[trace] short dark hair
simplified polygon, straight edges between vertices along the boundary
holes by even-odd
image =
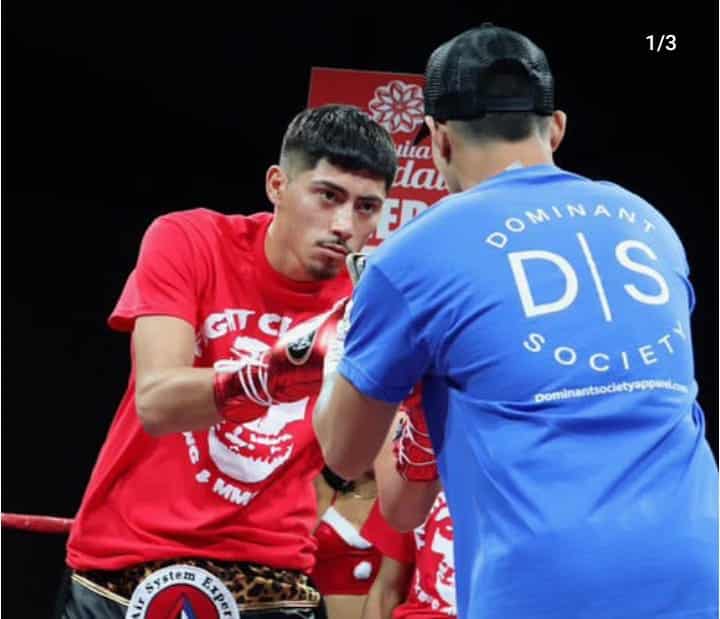
[[[302,111],[290,123],[283,139],[280,156],[280,163],[291,176],[295,172],[313,169],[322,158],[331,164],[348,171],[364,171],[384,179],[387,191],[392,186],[397,167],[397,158],[393,141],[389,133],[356,106],[331,104]]]
[[[520,141],[529,137],[536,132],[544,133],[548,129],[551,117],[531,112],[489,112],[478,118],[453,121],[453,125],[457,127],[461,134],[473,142],[487,142],[501,140],[513,142]],[[531,87],[526,75],[519,67],[508,64],[486,81],[486,90],[490,96],[525,97],[530,96]]]

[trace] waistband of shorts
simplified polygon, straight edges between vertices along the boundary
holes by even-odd
[[[196,567],[207,571],[219,579],[227,588],[233,596],[239,610],[268,610],[284,608],[317,608],[321,602],[321,594],[306,574],[292,570],[279,569],[264,565],[244,562],[231,562],[194,558],[177,559],[156,561],[130,566],[116,571],[96,570],[73,571],[72,578],[74,582],[102,596],[124,605],[128,605],[134,591],[142,581],[156,571],[172,565],[183,565]]]

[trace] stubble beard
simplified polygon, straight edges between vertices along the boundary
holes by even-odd
[[[326,281],[334,278],[338,275],[340,268],[336,263],[330,263],[320,264],[317,262],[312,262],[307,265],[307,271],[314,281]]]

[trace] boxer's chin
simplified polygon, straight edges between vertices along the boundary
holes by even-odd
[[[309,275],[313,280],[322,281],[332,279],[337,276],[344,265],[343,261],[341,260],[322,258],[315,258],[306,264],[306,269]]]

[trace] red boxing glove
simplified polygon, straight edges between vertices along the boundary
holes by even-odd
[[[342,320],[351,297],[347,297],[338,301],[330,311],[303,323],[285,333],[276,343],[268,355],[269,392],[277,401],[294,401],[307,396],[317,395],[322,384],[324,359],[328,350],[336,335],[340,321]]]
[[[322,384],[324,356],[337,331],[338,324],[343,317],[349,297],[339,300],[330,310],[287,331],[259,361],[250,359],[218,361],[214,366],[216,371],[214,385],[215,400],[219,412],[223,418],[240,423],[246,422],[265,414],[267,407],[282,402],[292,402],[318,393]]]
[[[214,397],[218,413],[223,419],[239,423],[249,422],[266,414],[268,405],[261,404],[248,398],[245,389],[245,384],[257,385],[262,371],[258,363],[243,358],[243,360],[222,360],[215,363],[214,390]]]
[[[410,395],[400,405],[398,409],[406,414],[401,420],[393,440],[393,451],[396,461],[396,469],[402,478],[408,481],[433,481],[439,478],[436,458],[432,445],[422,405],[422,387],[420,383],[413,388]]]

